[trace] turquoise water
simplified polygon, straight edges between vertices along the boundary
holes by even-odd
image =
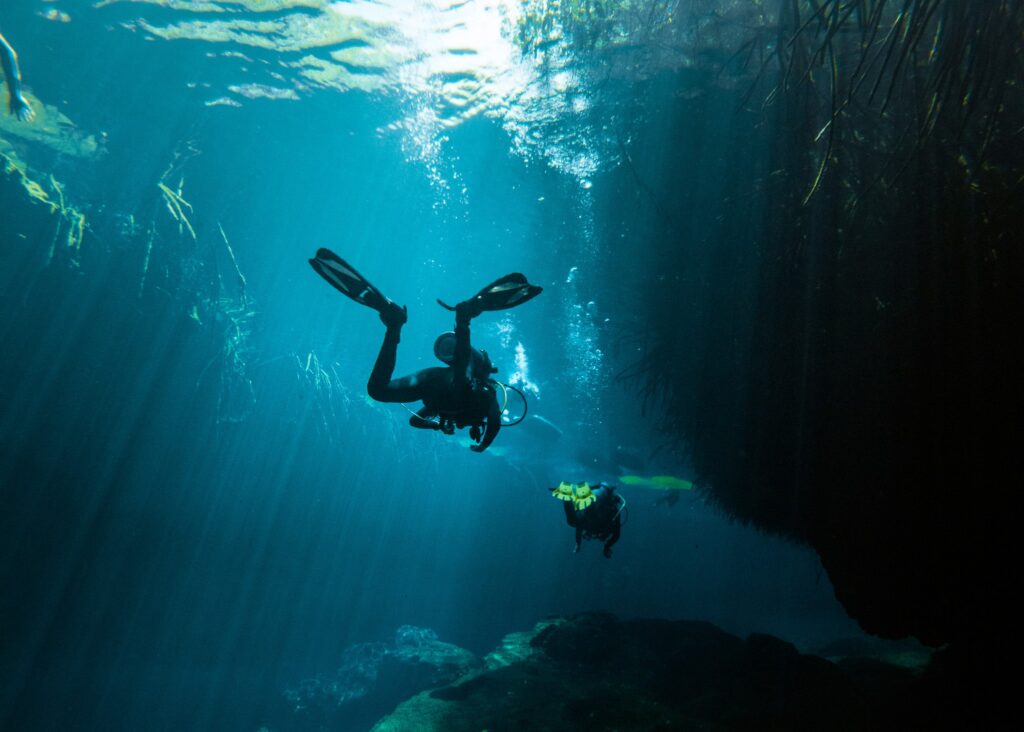
[[[352,644],[390,640],[400,625],[416,625],[482,656],[505,636],[549,616],[599,609],[627,617],[696,618],[738,634],[766,631],[810,649],[861,632],[839,605],[814,551],[731,520],[706,500],[693,464],[626,377],[645,345],[645,307],[686,308],[656,271],[665,200],[690,222],[679,251],[700,271],[714,271],[717,253],[709,243],[735,157],[757,155],[766,132],[737,127],[732,113],[746,88],[660,59],[656,43],[614,69],[554,44],[542,61],[515,45],[511,10],[499,3],[291,3],[18,2],[0,9],[0,29],[17,49],[26,86],[40,113],[34,128],[0,126],[0,150],[23,163],[62,213],[31,199],[17,180],[2,190],[0,472],[3,489],[0,560],[5,579],[0,727],[8,729],[287,729],[284,689],[333,669]],[[463,438],[411,430],[402,406],[371,403],[364,386],[384,331],[376,316],[328,287],[305,262],[322,245],[341,253],[410,314],[399,350],[397,374],[433,365],[432,341],[453,323],[434,298],[456,302],[507,271],[523,271],[546,292],[518,310],[484,314],[473,325],[473,340],[528,397],[531,417],[478,456]],[[650,487],[622,485],[630,516],[610,561],[592,541],[574,556],[572,532],[548,490],[562,481],[612,481],[632,475],[673,475],[698,484],[667,506]],[[77,211],[86,218],[80,243],[70,238]],[[728,204],[753,217],[756,205]]]

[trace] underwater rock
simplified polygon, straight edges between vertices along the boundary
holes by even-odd
[[[560,625],[567,621],[561,618],[553,618],[538,622],[532,630],[512,633],[505,636],[499,646],[485,657],[484,664],[487,670],[494,670],[523,661],[540,652],[532,643],[533,638],[539,633],[550,627]]]
[[[378,699],[389,708],[394,706],[397,702],[421,691],[449,684],[480,666],[480,661],[473,653],[452,644],[440,641],[434,631],[406,625],[396,631],[395,645],[383,658],[378,682],[375,692]]]
[[[388,651],[384,643],[360,643],[349,648],[343,653],[341,667],[332,675],[321,675],[301,681],[296,686],[285,689],[284,696],[296,714],[305,717],[326,719],[348,702],[365,697],[376,683],[382,662]]]
[[[480,660],[472,653],[455,645],[440,641],[434,631],[407,625],[397,629],[393,646],[383,643],[361,643],[350,647],[343,653],[341,665],[335,673],[306,679],[285,690],[284,696],[289,705],[291,718],[284,727],[291,729],[365,730],[378,718],[402,700],[422,691],[451,683],[480,666]]]
[[[754,634],[744,640],[703,621],[620,620],[610,615],[592,613],[542,621],[532,631],[510,634],[485,661],[485,668],[470,672],[451,685],[421,693],[403,703],[373,727],[373,732],[412,730],[447,732],[520,729],[541,730],[660,730],[683,729],[738,730],[841,730],[886,729],[924,724],[924,728],[944,727],[945,706],[926,674],[872,659],[844,659],[840,664],[800,652],[791,644],[768,635]]]
[[[438,683],[447,683],[479,665],[479,661],[474,654],[460,647],[439,640],[434,631],[406,625],[396,630],[395,648],[387,654],[389,659],[408,665],[420,665],[430,670],[432,680]]]
[[[26,90],[24,94],[35,114],[35,119],[30,123],[21,122],[12,115],[0,114],[0,152],[9,152],[20,147],[23,153],[26,145],[46,148],[62,155],[85,159],[93,159],[99,157],[105,151],[95,136],[82,131],[62,112],[54,106],[48,105]]]

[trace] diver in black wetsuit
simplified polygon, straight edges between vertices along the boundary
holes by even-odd
[[[603,555],[607,558],[611,558],[612,548],[620,538],[625,500],[615,492],[615,486],[600,482],[593,490],[587,483],[576,485],[562,483],[551,491],[553,496],[563,501],[566,520],[568,525],[575,528],[575,552],[580,552],[582,539],[596,539],[604,542]]]
[[[434,347],[435,355],[449,366],[428,368],[397,379],[392,379],[401,329],[407,319],[407,310],[387,298],[344,260],[329,250],[320,249],[310,263],[314,270],[346,296],[377,311],[386,327],[384,339],[367,385],[368,395],[379,402],[400,403],[423,401],[423,406],[410,419],[410,426],[453,434],[455,429],[469,427],[473,452],[483,452],[493,442],[501,427],[501,409],[491,376],[496,370],[485,353],[471,347],[469,322],[481,312],[515,307],[539,295],[543,288],[528,283],[524,276],[517,273],[509,274],[490,284],[470,299],[452,307],[438,300],[441,306],[455,312],[455,331],[438,337]]]
[[[18,64],[16,52],[0,32],[0,65],[6,78],[8,89],[8,106],[9,112],[20,120],[26,122],[32,121],[35,115],[31,107],[22,94],[20,70]]]
[[[431,367],[397,379],[392,379],[402,324],[406,323],[406,309],[391,302],[379,315],[387,328],[381,348],[367,385],[368,395],[379,402],[402,403],[422,401],[424,406],[410,418],[410,425],[417,428],[438,430],[451,435],[456,428],[470,427],[472,437],[477,444],[471,446],[472,451],[483,452],[493,442],[501,427],[501,413],[495,388],[489,381],[494,370],[486,354],[471,348],[469,325],[471,319],[481,312],[471,300],[457,304],[454,339],[446,339],[443,334],[435,346],[435,353],[450,364],[446,367]],[[441,355],[444,340],[454,340],[454,346],[449,359]]]

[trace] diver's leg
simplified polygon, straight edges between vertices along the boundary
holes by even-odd
[[[402,401],[390,398],[390,383],[397,360],[397,348],[400,341],[400,326],[387,328],[382,345],[367,384],[367,392],[372,399],[383,402],[396,401]]]
[[[376,401],[393,403],[418,401],[435,389],[435,382],[446,370],[442,368],[431,368],[397,379],[391,379],[395,368],[401,325],[388,325],[381,348],[367,384],[367,391],[370,397]]]
[[[611,536],[604,542],[603,553],[606,558],[611,558],[611,548],[619,541],[621,532],[621,521],[619,516],[616,516],[613,521],[613,527]]]
[[[609,549],[619,541],[621,534],[621,526],[617,518],[614,527],[610,537],[609,537],[605,543],[605,548]]]

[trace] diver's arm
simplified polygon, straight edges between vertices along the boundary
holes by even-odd
[[[583,535],[583,530],[581,526],[577,524],[575,534],[575,553],[580,551]]]
[[[408,422],[410,426],[417,429],[424,429],[438,431],[442,430],[441,424],[439,422],[429,419],[423,418],[413,415]]]
[[[430,414],[425,414],[426,407],[417,413],[412,415],[409,420],[410,427],[411,426],[418,429],[429,429],[436,430],[440,428],[439,423],[429,418]]]
[[[454,430],[443,420],[435,420],[431,418],[437,416],[436,410],[425,406],[410,417],[409,423],[413,428],[441,431],[447,434],[453,434]]]
[[[13,48],[0,32],[0,62],[9,87],[9,93],[12,97],[21,95],[20,76],[20,72],[17,61],[17,55]]]
[[[452,369],[456,383],[468,384],[472,377],[472,366],[470,324],[473,314],[471,310],[466,303],[459,303],[456,307],[455,333],[456,337],[453,358],[450,365]]]
[[[20,79],[17,72],[17,59],[16,54],[13,48],[0,32],[0,63],[2,63],[3,70],[13,88]]]
[[[30,121],[34,115],[28,103],[22,95],[20,70],[18,64],[16,51],[0,33],[0,65],[2,65],[4,74],[7,80],[9,97],[8,102],[9,112],[24,121]]]
[[[487,449],[496,437],[501,427],[501,410],[495,398],[490,405],[489,413],[486,420],[486,430],[479,445],[472,445],[471,449],[476,452],[482,452]]]

